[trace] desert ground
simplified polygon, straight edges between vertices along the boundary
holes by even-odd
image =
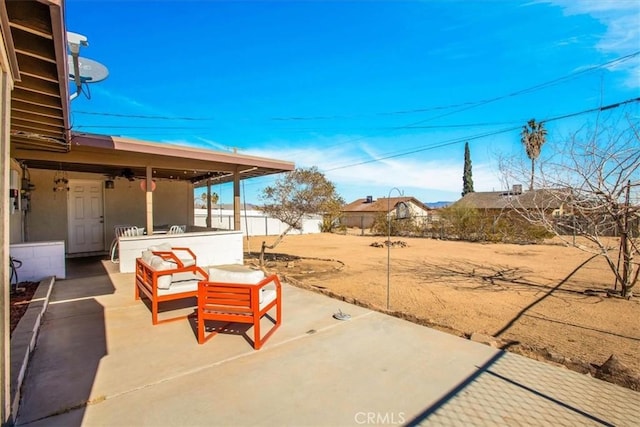
[[[592,374],[613,355],[636,376],[640,369],[640,298],[630,300],[607,296],[606,289],[613,289],[613,275],[601,257],[590,260],[591,254],[577,248],[565,246],[553,241],[536,245],[488,244],[438,240],[427,238],[392,237],[391,241],[403,243],[392,248],[371,246],[386,242],[386,236],[364,236],[323,233],[287,236],[274,250],[267,250],[266,269],[277,273],[288,282],[395,315],[460,336],[484,334],[502,348]],[[276,236],[258,237],[245,240],[246,263],[256,263],[262,241],[271,244],[276,240]],[[387,282],[389,286],[389,310],[387,310]]]

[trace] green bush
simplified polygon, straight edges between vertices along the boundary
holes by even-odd
[[[441,227],[442,238],[470,241],[481,241],[511,243],[535,243],[552,236],[545,228],[531,224],[514,212],[503,212],[499,213],[484,211],[470,206],[456,205],[443,209],[441,216],[446,224]]]
[[[341,224],[340,217],[337,217],[329,215],[324,215],[322,221],[320,225],[320,232],[342,232],[346,230],[346,225]]]

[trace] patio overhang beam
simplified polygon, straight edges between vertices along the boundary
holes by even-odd
[[[146,179],[146,167],[152,167],[153,179],[186,180],[196,185],[211,180],[216,183],[233,182],[237,170],[239,179],[243,179],[290,171],[295,167],[293,163],[270,159],[171,145],[147,142],[107,136],[85,135],[73,135],[71,152],[46,153],[13,146],[11,156],[21,161],[30,168],[55,170],[62,169],[69,171],[96,173],[114,177],[122,176],[133,179]]]

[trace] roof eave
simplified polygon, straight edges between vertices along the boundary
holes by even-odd
[[[56,63],[59,77],[59,85],[65,137],[67,144],[67,151],[69,150],[71,137],[70,124],[70,106],[69,79],[65,77],[69,75],[67,56],[67,42],[64,7],[61,0],[39,0],[42,2],[49,5],[51,17],[53,32],[55,55],[57,59]]]
[[[4,43],[0,48],[4,51],[0,53],[2,58],[6,57],[8,61],[7,67],[11,74],[11,85],[15,81],[20,79],[20,73],[12,35],[11,33],[9,20],[5,2],[3,0],[0,4],[0,29]]]
[[[292,162],[238,154],[221,152],[170,144],[165,144],[132,139],[105,135],[87,134],[82,134],[72,133],[72,145],[116,150],[155,155],[179,157],[187,159],[198,159],[206,161],[217,162],[242,166],[256,166],[257,162],[260,167],[278,169],[285,171],[292,171],[296,165]]]

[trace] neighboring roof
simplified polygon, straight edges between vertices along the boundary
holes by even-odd
[[[64,153],[55,153],[24,149],[12,146],[11,156],[21,161],[29,168],[97,173],[115,177],[121,176],[141,179],[146,177],[146,166],[152,167],[154,178],[178,180],[187,180],[197,184],[210,178],[213,183],[233,182],[233,175],[237,171],[243,179],[291,171],[296,167],[292,162],[189,147],[144,141],[104,135],[86,134],[72,134],[71,151]]]
[[[476,192],[468,193],[463,197],[451,206],[472,206],[479,209],[493,209],[498,210],[519,208],[530,209],[538,208],[551,209],[559,209],[570,193],[567,189],[539,189],[537,190],[521,192],[508,191],[490,192]]]
[[[11,74],[15,82],[11,95],[11,109],[10,134],[12,146],[23,148],[64,152],[68,150],[69,136],[69,93],[66,33],[62,0],[40,0],[6,1],[0,0],[0,21],[10,63]]]
[[[374,213],[381,212],[388,213],[390,210],[395,209],[396,205],[402,202],[407,203],[411,203],[426,211],[433,210],[413,197],[394,197],[392,198],[381,198],[368,203],[366,198],[359,199],[342,207],[341,212],[370,212]]]

